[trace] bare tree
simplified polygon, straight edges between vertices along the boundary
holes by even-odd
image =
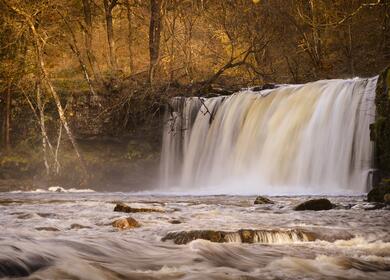
[[[108,42],[109,60],[110,66],[112,70],[117,70],[118,68],[116,58],[115,42],[114,38],[113,17],[113,10],[116,6],[118,4],[118,0],[103,0],[105,13],[106,25],[107,38]]]
[[[17,6],[8,3],[2,0],[10,10],[23,19],[26,24],[31,32],[31,38],[35,48],[37,67],[39,72],[39,76],[41,80],[46,86],[52,97],[56,105],[59,117],[72,145],[76,155],[79,161],[83,171],[86,179],[88,178],[88,173],[82,156],[79,151],[77,143],[74,137],[66,117],[64,109],[61,103],[60,98],[49,78],[45,65],[43,56],[44,52],[44,48],[46,44],[47,39],[38,32],[36,25],[37,20],[35,17],[37,13],[30,14]]]
[[[84,23],[83,28],[85,39],[85,48],[88,60],[88,62],[91,68],[93,75],[96,79],[97,76],[98,71],[99,72],[96,66],[96,60],[93,49],[93,24],[92,17],[91,0],[82,0],[83,7]]]
[[[160,49],[160,42],[162,27],[162,0],[150,0],[150,14],[149,37],[149,53],[150,59],[149,70],[148,81],[151,86],[153,83],[154,76],[158,62]]]
[[[125,3],[127,22],[128,26],[127,27],[128,29],[127,44],[129,55],[129,71],[130,73],[134,72],[133,52],[133,19],[132,10],[130,2],[130,0],[124,0],[124,5]]]

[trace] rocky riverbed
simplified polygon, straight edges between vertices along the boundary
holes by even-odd
[[[374,211],[374,203],[364,201],[365,196],[326,197],[332,202],[332,209],[315,211],[308,210],[294,211],[295,207],[305,201],[323,197],[295,196],[267,197],[274,203],[254,204],[256,196],[189,196],[146,194],[81,192],[40,192],[0,193],[0,277],[26,277],[30,279],[68,278],[73,279],[318,279],[390,279],[390,212],[388,206]]]

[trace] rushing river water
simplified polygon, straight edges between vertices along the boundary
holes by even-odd
[[[338,207],[327,211],[293,211],[291,207],[309,198],[302,196],[289,197],[285,196],[271,197],[275,204],[265,205],[253,205],[254,196],[191,196],[115,193],[4,193],[0,194],[0,277],[26,277],[30,279],[386,279],[390,279],[390,210],[365,210],[372,206],[363,200],[364,196],[344,197],[328,197]],[[243,244],[238,242],[224,243],[214,243],[204,240],[196,240],[184,245],[176,245],[171,241],[160,240],[169,232],[205,229],[231,231],[242,229],[271,230],[275,232],[294,229],[310,231],[320,238],[316,241],[304,242],[291,239],[276,239],[270,243]],[[117,201],[136,207],[157,208],[165,212],[159,212],[127,214],[112,211]],[[112,220],[130,215],[142,225],[138,228],[120,231],[111,226]]]

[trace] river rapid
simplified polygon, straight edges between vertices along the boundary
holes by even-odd
[[[364,200],[363,196],[339,196],[327,197],[338,207],[327,211],[294,211],[292,207],[310,196],[284,196],[270,197],[276,204],[254,205],[255,196],[199,196],[183,195],[81,192],[21,192],[21,193],[0,193],[0,277],[31,279],[386,279],[390,279],[390,211],[386,208],[375,210],[366,210],[373,206]],[[216,243],[198,239],[183,245],[175,245],[172,240],[164,241],[160,240],[169,232],[199,230],[212,230],[235,231],[242,229],[269,230],[273,232],[295,229],[308,231],[320,238],[314,241],[305,241],[275,238],[266,243],[243,244],[237,240],[227,243]],[[112,211],[118,201],[134,207],[156,208],[165,212],[157,212],[127,214]],[[142,225],[138,228],[121,230],[112,227],[111,223],[118,218],[132,216]]]

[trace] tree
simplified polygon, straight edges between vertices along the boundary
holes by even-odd
[[[118,70],[117,62],[116,57],[115,42],[114,38],[113,17],[113,10],[116,6],[118,4],[118,0],[103,0],[104,6],[105,15],[106,23],[106,28],[108,45],[109,57],[109,62],[111,70],[115,70],[114,71]]]
[[[43,11],[52,11],[51,16],[55,16],[54,13],[58,13],[55,5],[46,2],[36,6],[31,7],[17,1],[12,1],[1,0],[4,5],[8,10],[10,14],[11,28],[15,28],[20,33],[20,29],[26,29],[29,31],[26,40],[29,40],[33,49],[35,56],[35,63],[36,71],[35,75],[38,80],[38,85],[43,84],[51,95],[56,106],[61,123],[65,130],[71,143],[87,180],[88,174],[84,161],[72,132],[65,114],[65,111],[61,103],[60,97],[50,80],[45,64],[44,55],[48,38],[50,38],[47,33],[48,30],[41,30],[39,23],[41,19],[39,18]],[[19,26],[19,22],[23,22],[23,26]]]
[[[84,21],[85,25],[83,28],[85,39],[85,47],[88,60],[88,61],[93,73],[93,75],[95,78],[97,77],[96,60],[93,50],[93,44],[92,46],[93,38],[93,30],[92,13],[91,4],[90,0],[82,0],[83,8]]]
[[[160,40],[162,28],[162,0],[150,0],[150,14],[149,37],[149,53],[150,59],[148,79],[149,84],[152,85],[156,69],[158,63],[160,48]]]

